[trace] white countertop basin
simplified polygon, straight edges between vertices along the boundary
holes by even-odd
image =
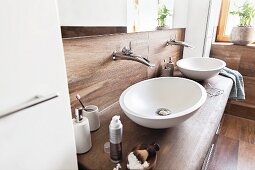
[[[227,64],[223,61],[218,59],[212,58],[203,58],[199,57],[201,58],[187,58],[179,60],[176,64],[178,68],[185,77],[195,80],[202,81],[200,80],[205,80],[215,76],[219,74],[220,70],[224,68],[226,65]]]
[[[207,94],[203,86],[196,82],[185,78],[171,77],[161,77],[159,78],[155,78],[142,81],[131,86],[124,91],[121,95],[119,101],[121,107],[124,112],[131,120],[140,125],[145,127],[159,129],[172,127],[177,125],[191,117],[204,103],[206,99]],[[163,110],[166,109],[168,110],[169,115],[164,116],[157,114],[159,110]]]

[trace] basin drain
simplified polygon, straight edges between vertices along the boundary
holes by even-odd
[[[170,110],[166,108],[161,108],[157,109],[156,113],[161,116],[166,116],[171,114],[172,113],[171,110]]]

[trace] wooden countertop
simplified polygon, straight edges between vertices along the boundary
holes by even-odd
[[[133,147],[137,145],[137,144],[157,142],[160,146],[160,150],[158,153],[158,157],[157,164],[155,169],[174,169],[178,170],[189,169],[189,170],[196,169],[201,169],[204,160],[221,119],[225,108],[232,85],[232,80],[228,78],[220,76],[215,77],[202,84],[207,88],[209,82],[212,87],[224,90],[222,95],[212,97],[208,97],[205,103],[192,117],[181,124],[175,127],[160,130],[145,128],[134,123],[124,114],[119,105],[119,102],[114,104],[102,112],[101,119],[101,126],[99,130],[92,133],[92,149],[87,153],[78,156],[79,165],[86,169],[112,169],[116,166],[111,161],[108,155],[103,150],[104,143],[108,141],[108,127],[112,116],[117,114],[121,116],[121,120],[123,124],[123,160],[121,163],[122,169],[126,169],[127,160],[127,156]]]

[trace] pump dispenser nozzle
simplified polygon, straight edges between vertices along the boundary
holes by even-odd
[[[111,128],[118,128],[123,125],[121,124],[120,120],[120,116],[119,115],[115,115],[114,117],[113,115],[110,125]]]
[[[75,121],[78,123],[82,121],[83,119],[83,111],[82,113],[83,108],[76,108],[75,111]]]

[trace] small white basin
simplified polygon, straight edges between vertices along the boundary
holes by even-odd
[[[186,77],[191,79],[200,81],[201,80],[205,80],[215,76],[219,74],[220,70],[224,68],[226,65],[227,64],[223,61],[218,59],[212,58],[203,58],[199,57],[201,58],[187,58],[179,60],[176,64],[177,64],[178,68],[182,73]]]
[[[200,108],[206,100],[207,94],[203,86],[196,82],[185,78],[171,77],[162,77],[142,81],[131,86],[124,91],[121,95],[119,101],[121,107],[124,112],[131,120],[140,125],[145,127],[158,129],[167,128],[177,125],[186,120],[194,114],[196,110]],[[158,115],[157,111],[162,108],[170,110],[171,114],[164,116]]]

